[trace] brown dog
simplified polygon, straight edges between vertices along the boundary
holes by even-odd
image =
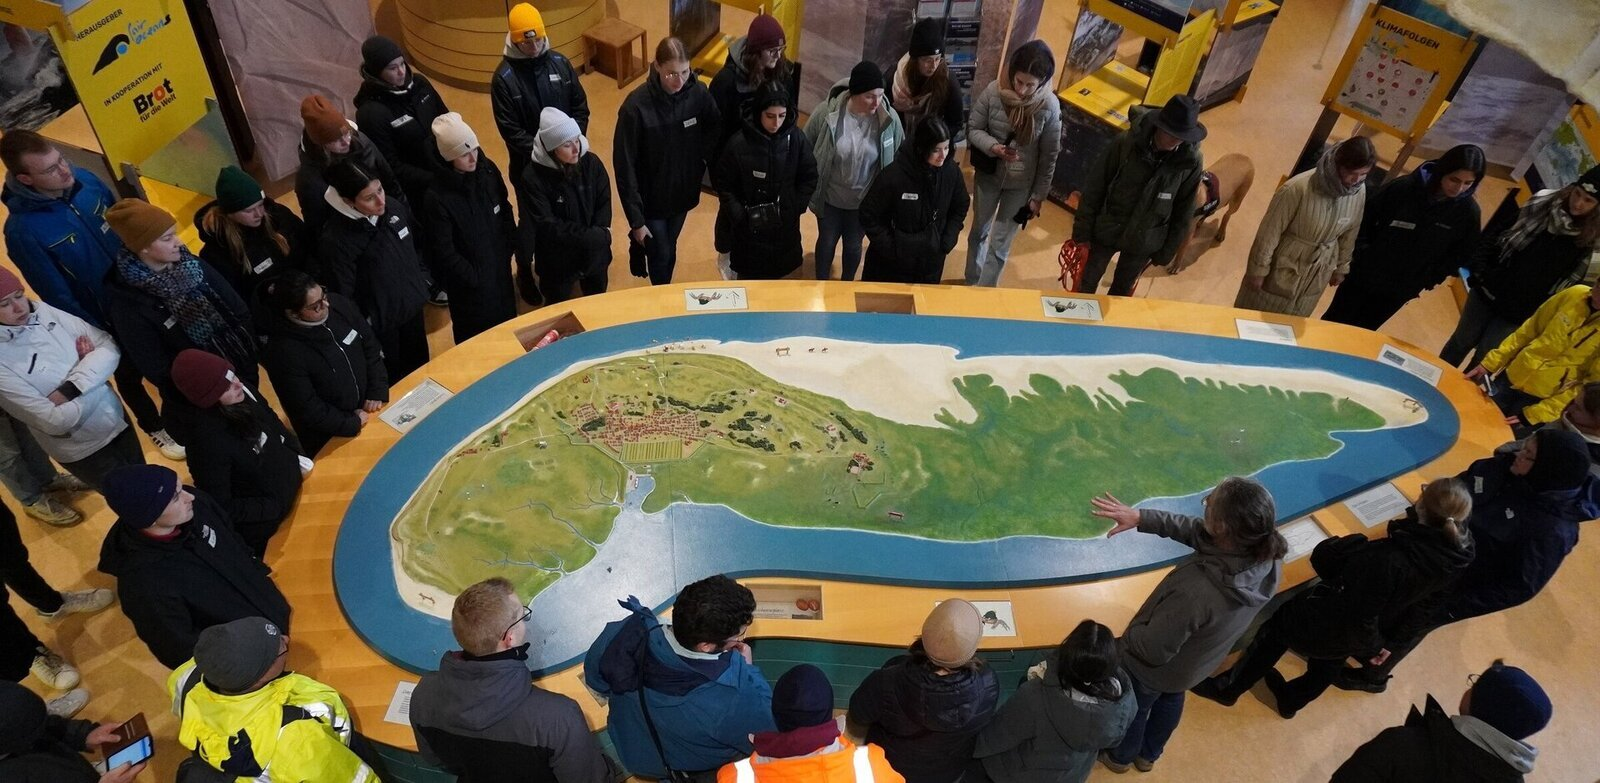
[[[1169,274],[1176,274],[1194,263],[1203,250],[1198,250],[1191,257],[1190,246],[1205,220],[1217,212],[1225,209],[1213,237],[1213,244],[1224,242],[1229,220],[1243,202],[1253,182],[1254,168],[1252,161],[1245,155],[1230,152],[1208,168],[1197,195],[1196,219],[1168,268]],[[1205,179],[1215,178],[1214,192]]]

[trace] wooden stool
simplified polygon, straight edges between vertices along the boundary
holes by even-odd
[[[650,59],[645,29],[617,18],[606,18],[583,33],[586,56],[585,70],[595,70],[615,78],[619,89],[644,72]],[[632,51],[632,44],[636,39],[639,43],[639,56],[635,58]]]

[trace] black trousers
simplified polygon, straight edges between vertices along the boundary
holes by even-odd
[[[1237,698],[1263,678],[1291,648],[1287,640],[1279,633],[1275,632],[1270,620],[1259,631],[1239,661],[1227,672],[1221,675],[1222,691],[1225,696]],[[1307,658],[1308,670],[1304,675],[1286,683],[1280,694],[1279,710],[1291,712],[1296,711],[1317,698],[1332,684],[1344,666],[1344,657],[1336,658]]]
[[[0,679],[16,682],[26,677],[41,643],[22,621],[9,603],[10,590],[14,590],[28,603],[43,612],[53,612],[61,609],[63,597],[44,580],[30,564],[28,551],[22,541],[15,516],[8,507],[0,505]]]
[[[1135,255],[1120,253],[1109,291],[1109,295],[1126,296],[1131,295],[1139,278],[1152,260],[1151,254]],[[1075,292],[1082,293],[1095,293],[1113,255],[1119,255],[1119,251],[1112,246],[1091,245],[1089,256],[1085,264]]]
[[[394,385],[427,362],[430,358],[424,311],[419,310],[412,318],[398,325],[376,333],[383,351],[384,361],[390,384]]]
[[[540,278],[540,289],[546,304],[554,304],[575,298],[574,291],[575,287],[583,296],[605,293],[608,286],[608,268],[602,268],[600,271],[585,275],[577,275],[556,279],[548,274]]]
[[[144,385],[144,378],[139,372],[127,353],[124,353],[113,375],[117,392],[131,411],[138,426],[143,432],[153,432],[164,428],[164,423],[157,407]]]

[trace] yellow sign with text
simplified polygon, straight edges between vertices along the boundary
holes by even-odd
[[[1189,92],[1215,24],[1216,14],[1214,10],[1209,10],[1184,25],[1175,42],[1161,54],[1151,76],[1149,88],[1143,103],[1154,106],[1162,106],[1175,95]]]
[[[1476,49],[1476,41],[1452,33],[1389,8],[1373,5],[1357,30],[1322,100],[1331,109],[1409,141],[1424,132],[1438,115],[1442,103]]]
[[[183,0],[121,0],[115,3],[95,2],[69,16],[67,25],[52,27],[51,32],[104,153],[113,166],[142,163],[204,116],[214,93]]]

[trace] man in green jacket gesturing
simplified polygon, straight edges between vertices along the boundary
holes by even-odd
[[[1121,254],[1109,291],[1113,295],[1130,295],[1142,271],[1151,263],[1170,264],[1193,222],[1196,194],[1204,168],[1198,143],[1206,137],[1206,129],[1198,120],[1198,107],[1188,95],[1176,95],[1158,112],[1149,107],[1133,108],[1131,128],[1115,138],[1090,170],[1075,216],[1072,240],[1090,244],[1090,253],[1076,288],[1079,293],[1094,293],[1114,254]]]

